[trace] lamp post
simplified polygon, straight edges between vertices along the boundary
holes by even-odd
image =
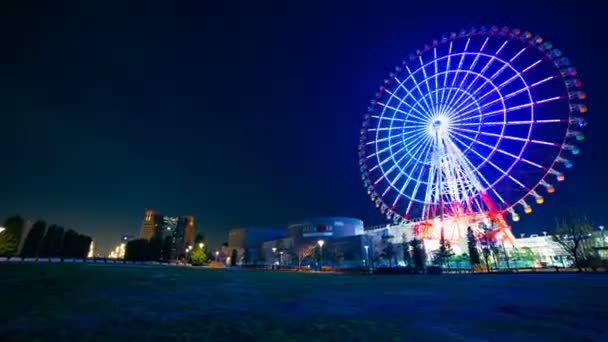
[[[322,271],[323,259],[322,248],[325,242],[323,241],[325,240],[318,240],[317,242],[320,248],[320,268]]]
[[[280,251],[279,254],[280,254],[279,261],[279,266],[282,266],[282,260],[284,252],[282,251]]]
[[[202,250],[204,246],[204,243],[199,243],[198,247],[199,245],[199,249],[201,249]]]
[[[1,234],[4,230],[5,232],[5,227],[0,227],[0,232]]]
[[[364,245],[364,247],[366,255],[366,263],[369,269],[371,270],[371,266],[369,260],[369,245]]]
[[[276,268],[275,267],[276,259],[276,252],[277,248],[276,247],[272,247],[273,256],[272,269]]]
[[[216,263],[218,261],[219,253],[219,251],[216,251],[215,254]]]
[[[600,245],[603,247],[605,247],[605,242],[606,242],[604,234],[604,226],[602,225],[601,224],[598,228],[600,229],[601,233],[602,244]],[[0,228],[0,233],[2,230],[2,228]]]

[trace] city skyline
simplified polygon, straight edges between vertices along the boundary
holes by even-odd
[[[582,75],[589,98],[589,122],[579,156],[573,159],[575,166],[544,204],[512,226],[514,235],[551,229],[554,219],[575,210],[588,216],[597,225],[605,224],[605,200],[602,196],[608,189],[602,170],[606,167],[605,146],[600,130],[606,123],[601,95],[606,89],[603,78],[607,70],[595,50],[600,11],[593,8],[556,8],[548,14],[541,4],[529,4],[529,11],[507,6],[498,16],[487,16],[482,9],[440,7],[434,15],[418,16],[424,5],[380,5],[309,7],[305,9],[289,4],[283,9],[206,7],[178,8],[145,7],[136,19],[127,7],[80,3],[69,8],[58,5],[45,11],[29,8],[8,8],[0,32],[5,41],[5,52],[1,58],[2,109],[9,131],[1,148],[6,164],[0,171],[4,184],[0,215],[20,214],[31,220],[42,219],[92,236],[102,254],[113,247],[122,234],[138,235],[143,208],[154,208],[164,213],[191,213],[197,219],[197,227],[215,247],[225,241],[229,228],[241,226],[286,227],[288,222],[315,216],[355,216],[370,226],[389,222],[373,208],[361,185],[357,160],[357,140],[363,111],[390,67],[439,35],[465,27],[498,24],[521,27],[545,35],[565,50]],[[547,13],[542,19],[532,13]]]

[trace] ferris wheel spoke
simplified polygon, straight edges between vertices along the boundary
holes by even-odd
[[[425,84],[426,84],[428,94],[431,107],[430,106],[431,110],[428,114],[432,114],[435,108],[435,106],[432,95],[432,92],[430,88],[429,82],[429,78],[427,75],[425,66],[421,55],[419,57],[420,66],[422,70],[423,75]]]
[[[408,123],[420,124],[419,125],[415,125],[412,127],[415,127],[422,126],[423,122],[414,120],[405,119],[401,119],[393,117],[383,116],[373,115],[370,117],[375,118],[381,120],[390,121],[394,121]],[[401,128],[403,127],[399,127],[397,128]]]
[[[466,72],[463,78],[460,83],[460,84],[458,88],[462,89],[470,73],[473,73],[473,71],[475,67],[478,62],[481,55],[482,55],[483,51],[487,44],[489,40],[489,37],[487,37],[481,47],[478,54],[476,52],[475,57],[471,65],[468,69],[469,69],[469,72]],[[452,104],[454,102],[454,98],[450,98],[452,99],[448,99],[448,103]]]
[[[394,208],[399,200],[400,197],[403,196],[403,193],[405,189],[411,180],[413,180],[413,179],[408,172],[407,177],[407,178],[400,190],[398,191],[398,195],[395,199],[391,207]],[[421,144],[422,147],[428,151],[430,144],[431,139],[427,137],[427,139],[424,139],[423,144]],[[412,173],[414,173],[417,167],[421,166],[420,167],[424,168],[424,164],[422,163],[418,163],[413,166]],[[410,158],[404,167],[404,168],[408,166],[414,159],[415,158]],[[423,155],[425,159],[427,156],[424,152],[420,155]]]
[[[467,163],[473,172],[477,173],[482,180],[483,180],[487,187],[487,188],[492,190],[492,191],[503,204],[506,203],[504,200],[492,186],[491,184],[479,170],[483,164],[478,165],[480,166],[475,167],[470,159],[465,155],[464,157],[465,163]],[[481,159],[485,160],[485,158],[476,151],[474,150],[470,150]],[[459,139],[457,137],[453,137],[453,139],[461,144],[466,147],[467,145]],[[478,202],[478,204],[481,209],[481,206]]]
[[[485,74],[488,69],[497,58],[497,57],[507,44],[510,40],[505,40],[503,43],[495,53],[488,61],[479,73],[476,74],[472,82],[467,86],[466,91],[469,92],[471,88],[478,80],[480,76]],[[458,98],[453,102],[455,103],[454,107],[459,107],[464,93]],[[472,94],[475,95],[488,81],[484,81],[481,86],[477,88],[477,90]],[[506,63],[502,66],[507,65]],[[483,46],[481,51],[483,50]]]
[[[423,165],[419,162],[414,164],[414,168],[410,172],[406,172],[405,168],[406,169],[412,161],[416,161],[422,154],[422,148],[428,138],[423,143],[418,145],[418,146],[411,156],[412,156],[403,167],[398,166],[403,160],[407,156],[405,155],[397,162],[391,167],[391,169],[385,172],[386,178],[389,183],[394,186],[396,182],[401,176],[405,174],[407,176],[408,180],[411,179],[410,174],[413,174],[417,165]],[[388,176],[394,169],[398,169],[400,171],[396,177],[391,181]]]
[[[446,68],[444,75],[443,87],[441,89],[441,99],[439,103],[440,103],[440,111],[442,112],[444,111],[446,106],[444,101],[445,97],[445,93],[447,85],[447,82],[450,71],[451,60],[452,54],[453,41],[450,41],[447,59],[447,63]]]
[[[414,87],[413,88],[417,90],[419,94],[421,99],[423,100],[426,110],[427,116],[430,116],[431,111],[431,107],[430,106],[426,100],[425,96],[422,92],[421,87],[421,83],[418,82],[418,81],[410,69],[408,65],[405,68],[409,74],[408,78],[411,78],[413,83],[414,83]],[[416,99],[412,93],[412,98]]]
[[[466,41],[463,53],[460,53],[460,59],[456,70],[457,70],[452,81],[450,89],[448,92],[445,102],[446,103],[446,107],[449,106],[450,101],[449,100],[451,97],[451,91],[455,86],[456,81],[458,74],[458,73],[462,71],[462,66],[464,62],[470,41],[470,38],[467,38],[467,43]]]
[[[419,100],[414,99],[415,101],[413,106],[404,99],[406,98],[401,98],[396,95],[392,92],[388,90],[384,91],[391,95],[391,99],[393,97],[399,101],[399,103],[407,106],[413,111],[420,115],[421,116],[415,116],[410,112],[409,114],[421,120],[427,115],[423,113],[418,110],[415,105],[418,105],[423,110],[425,109],[420,105]],[[408,113],[402,110],[398,110],[402,113],[403,113],[407,115]],[[386,102],[390,102],[390,100]]]
[[[503,101],[525,91],[528,91],[532,88],[558,77],[560,75],[554,75],[528,86],[524,80],[523,75],[525,73],[533,68],[537,65],[541,63],[543,59],[540,59],[525,68],[520,72],[516,71],[511,65],[510,68],[515,74],[505,81],[477,99],[480,101],[484,99],[488,96],[497,91],[499,98],[489,103],[495,103],[501,100]],[[499,90],[503,88],[512,82],[519,77],[521,79],[525,86],[518,90],[502,97]],[[483,85],[473,92],[473,95],[476,95],[483,87]],[[468,107],[465,107],[460,109],[463,110]],[[492,76],[494,77],[498,75]]]
[[[422,117],[415,115],[411,112],[406,112],[402,110],[384,103],[382,102],[377,102],[377,106],[378,105],[386,109],[389,109],[395,111],[393,112],[398,112],[405,115],[406,117],[410,116],[414,118],[420,120],[417,122],[424,123],[425,121],[426,120]]]
[[[508,178],[521,187],[525,189],[528,189],[525,185],[509,174],[501,168],[488,159],[486,159],[486,162],[497,170],[503,175],[501,178],[507,177]],[[481,158],[483,158],[482,156],[478,154],[475,150],[471,150]],[[493,192],[502,200],[496,191]],[[493,186],[492,189],[494,190]]]
[[[509,63],[513,63],[521,54],[525,52],[525,50],[529,47],[527,46],[524,47],[509,60]]]
[[[420,164],[420,170],[417,178],[415,182],[414,188],[411,195],[409,196],[410,200],[407,207],[406,211],[404,214],[405,217],[408,217],[413,203],[414,202],[419,188],[422,183],[422,176],[424,173],[425,168],[425,164]],[[426,152],[422,153],[425,155],[425,161],[428,156],[431,149],[432,143],[432,139],[428,139],[427,141],[428,143],[426,148]],[[405,188],[405,185],[402,190],[403,192]],[[426,187],[430,186],[428,183]]]
[[[419,140],[416,140],[412,138],[410,138],[408,144],[404,144],[402,148],[397,151],[392,153],[389,157],[384,159],[381,162],[378,157],[378,164],[370,169],[370,172],[372,172],[394,157],[394,154],[399,153],[403,150],[407,150],[409,147],[418,142],[420,146],[421,145]],[[399,141],[402,143],[407,140],[402,140],[404,141]],[[407,155],[412,155],[408,153]]]
[[[541,104],[558,100],[566,99],[568,97],[562,96],[554,97],[537,101],[532,102],[516,106],[510,107],[504,109],[486,113],[482,113],[474,116],[469,117],[463,120],[456,120],[466,115],[474,112],[479,109],[474,109],[461,113],[453,118],[454,122],[458,122],[474,118],[481,117],[489,116],[495,114],[503,112],[508,112],[520,109],[531,107],[538,104]],[[497,102],[502,99],[498,99],[487,103],[481,106],[481,110]]]
[[[544,120],[533,120],[511,121],[506,121],[484,122],[462,123],[456,123],[458,124],[451,123],[451,126],[461,127],[464,126],[486,126],[509,125],[527,125],[532,124],[555,123],[562,123],[570,121],[567,119],[548,119]]]
[[[556,143],[548,142],[540,140],[536,140],[532,139],[517,137],[507,135],[503,135],[494,133],[480,131],[479,134],[487,136],[490,136],[502,139],[515,140],[515,141],[530,142],[538,144],[542,144],[551,146],[560,147],[561,145]],[[470,130],[462,128],[459,129],[462,131],[476,133],[478,132],[476,131]]]
[[[402,134],[391,135],[387,136],[387,137],[374,140],[373,140],[366,142],[366,146],[382,142],[386,141],[390,141],[392,139],[403,137],[405,133],[400,133]]]
[[[496,151],[508,156],[516,160],[520,160],[538,168],[544,169],[542,168],[544,167],[531,161],[525,158],[518,156],[499,148],[496,146],[492,146],[483,142],[479,140],[475,140],[465,135],[460,134],[456,132],[453,132],[453,133],[465,138],[475,143],[479,144],[492,150],[492,151]]]

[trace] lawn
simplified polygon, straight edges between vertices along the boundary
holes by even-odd
[[[244,341],[257,339],[266,341],[319,340],[362,341],[398,341],[413,338],[428,340],[560,340],[567,339],[608,340],[608,274],[526,274],[504,275],[385,276],[279,273],[267,271],[202,269],[186,267],[78,264],[0,264],[0,300],[0,340],[41,340],[64,341],[123,340],[127,341],[168,340],[197,341]]]

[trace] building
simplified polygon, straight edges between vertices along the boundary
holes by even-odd
[[[156,211],[152,209],[145,209],[144,214],[144,219],[143,219],[140,231],[139,238],[149,240],[157,236],[162,225],[162,216]]]
[[[141,227],[139,238],[149,240],[154,238],[164,240],[169,237],[171,238],[171,259],[180,259],[186,257],[186,250],[188,246],[193,245],[194,241],[195,227],[195,219],[193,215],[175,216],[166,216],[161,214],[157,211],[152,209],[145,209],[144,216]]]
[[[231,255],[233,249],[237,250],[239,260],[244,259],[246,263],[253,263],[258,257],[258,250],[264,242],[277,239],[282,238],[287,236],[287,231],[283,229],[270,228],[266,227],[247,227],[243,228],[234,228],[229,231],[227,246],[222,247],[222,252],[226,257]]]
[[[263,242],[261,255],[264,264],[271,264],[299,266],[306,265],[339,265],[343,267],[358,267],[368,265],[369,248],[373,241],[381,238],[365,235],[363,221],[354,218],[340,217],[316,217],[290,223],[287,228],[287,235],[280,238]]]
[[[194,229],[195,227],[194,216],[190,215],[186,215],[178,218],[175,224],[175,227],[172,232],[172,250],[171,255],[173,259],[178,259],[186,257],[186,249],[194,243]],[[171,229],[167,226],[166,230]]]

